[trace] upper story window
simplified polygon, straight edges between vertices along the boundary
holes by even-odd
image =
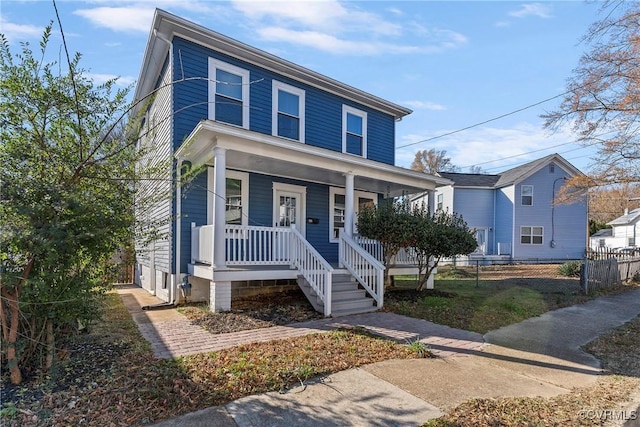
[[[521,204],[524,206],[532,206],[533,204],[533,185],[522,185],[521,188]]]
[[[443,194],[438,194],[437,196],[437,200],[436,209],[439,210],[443,210]]]
[[[209,57],[209,119],[239,126],[245,128],[249,129],[249,71]]]
[[[367,135],[366,131],[367,127],[367,113],[349,106],[343,105],[343,141],[342,148],[343,152],[365,157],[367,156]]]
[[[274,80],[272,84],[272,103],[273,107],[272,120],[272,135],[279,136],[299,141],[304,142],[305,118],[305,91],[278,81]]]

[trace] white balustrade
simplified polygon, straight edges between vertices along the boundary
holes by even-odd
[[[361,245],[341,230],[339,238],[339,254],[340,264],[350,272],[353,276],[375,300],[378,308],[383,307],[384,281],[384,272],[385,268],[381,262],[379,261]],[[370,241],[364,244],[372,246]]]

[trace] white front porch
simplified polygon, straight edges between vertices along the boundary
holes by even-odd
[[[232,282],[256,280],[274,280],[283,279],[296,280],[314,306],[326,315],[350,314],[354,311],[332,307],[338,305],[353,306],[360,303],[354,300],[340,301],[342,295],[353,294],[359,289],[364,289],[371,303],[369,307],[373,309],[382,308],[384,300],[384,267],[381,262],[382,252],[379,244],[369,239],[353,238],[342,232],[339,239],[339,265],[329,264],[294,227],[265,227],[230,225],[224,226],[225,246],[215,246],[214,225],[197,226],[192,223],[191,262],[188,266],[188,274],[210,282],[211,307],[222,311],[230,309],[230,295],[228,291]],[[409,252],[403,250],[395,259],[390,274],[417,274],[416,263]],[[215,265],[216,251],[223,252],[217,257],[225,259],[225,266],[221,268]],[[335,286],[337,276],[341,281]],[[353,286],[348,286],[348,282],[352,282]]]

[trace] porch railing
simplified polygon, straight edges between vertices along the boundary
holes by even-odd
[[[324,305],[324,315],[329,316],[331,312],[332,278],[333,269],[331,266],[304,237],[301,233],[294,228],[291,228],[290,239],[290,244],[291,266],[299,271],[322,301]]]
[[[385,267],[377,259],[355,240],[346,234],[341,230],[339,237],[339,258],[340,264],[350,272],[354,277],[376,301],[378,308],[383,307],[384,273]]]
[[[287,265],[291,263],[289,245],[291,229],[284,227],[271,227],[231,225],[227,224],[225,228],[225,249],[227,265]],[[192,263],[196,262],[210,264],[212,259],[213,225],[196,226],[192,223],[192,241],[191,251]]]
[[[382,246],[379,241],[359,236],[354,236],[353,240],[373,256],[373,257],[380,262],[384,262]],[[417,261],[412,249],[410,248],[402,248],[391,261],[391,265],[417,265]]]

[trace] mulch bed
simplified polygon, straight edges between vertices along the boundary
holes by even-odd
[[[226,333],[284,325],[323,318],[322,314],[314,310],[302,292],[298,290],[294,290],[232,301],[232,310],[224,313],[213,313],[208,311],[208,307],[201,305],[188,306],[182,309],[185,316],[195,324],[214,334]]]

